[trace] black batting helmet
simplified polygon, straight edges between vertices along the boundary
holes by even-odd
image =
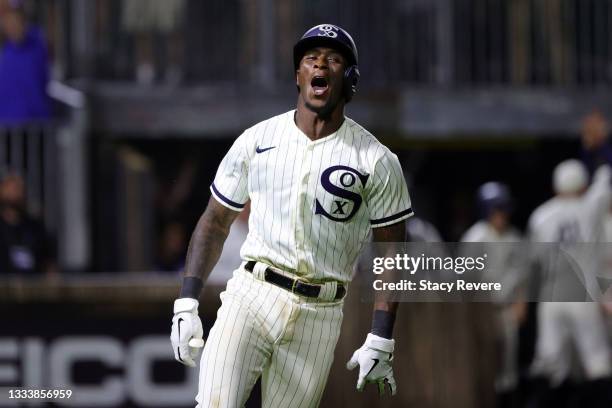
[[[347,31],[336,25],[330,24],[320,24],[309,29],[294,46],[293,54],[294,64],[294,69],[297,70],[303,56],[308,50],[318,46],[326,46],[338,50],[345,58],[348,63],[344,73],[344,84],[343,89],[345,98],[348,103],[351,100],[357,89],[357,84],[360,76],[358,66],[358,54],[356,46],[351,36]]]
[[[511,212],[513,208],[513,199],[510,190],[506,184],[493,181],[492,182],[488,182],[480,186],[477,193],[477,201],[481,217],[487,218],[491,213],[495,209],[507,212]]]

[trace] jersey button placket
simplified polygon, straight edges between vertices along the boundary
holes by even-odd
[[[307,202],[308,196],[308,187],[310,180],[310,174],[313,155],[313,145],[309,142],[304,149],[304,154],[299,177],[298,198],[297,203],[295,237],[297,261],[297,271],[304,271],[304,266],[302,263],[306,260],[305,245],[305,231],[306,211],[309,211],[310,207]]]

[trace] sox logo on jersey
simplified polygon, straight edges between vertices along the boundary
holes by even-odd
[[[362,203],[362,197],[357,193],[350,190],[349,188],[355,185],[357,178],[364,188],[370,175],[360,173],[351,167],[340,165],[330,167],[323,171],[321,178],[321,184],[325,191],[339,198],[333,200],[333,209],[331,214],[324,209],[319,200],[315,200],[315,214],[320,214],[336,222],[345,222],[350,220],[359,209]],[[338,181],[345,188],[340,188],[332,182],[331,177],[337,172],[341,172]],[[350,210],[344,209],[350,204],[351,206]]]

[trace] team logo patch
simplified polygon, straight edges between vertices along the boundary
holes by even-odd
[[[361,173],[351,167],[339,165],[326,168],[321,175],[321,185],[332,197],[331,199],[322,204],[318,199],[315,199],[315,214],[320,214],[331,220],[338,222],[347,222],[357,213],[363,201],[361,195],[355,191],[365,186],[368,179],[369,175]]]
[[[332,38],[336,38],[338,35],[337,30],[338,32],[338,28],[331,25],[319,25],[318,28],[319,32],[318,36],[324,36]]]

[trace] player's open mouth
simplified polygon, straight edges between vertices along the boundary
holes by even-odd
[[[327,79],[321,76],[316,76],[312,79],[311,83],[314,93],[316,96],[322,95],[326,92],[328,88],[328,84]]]

